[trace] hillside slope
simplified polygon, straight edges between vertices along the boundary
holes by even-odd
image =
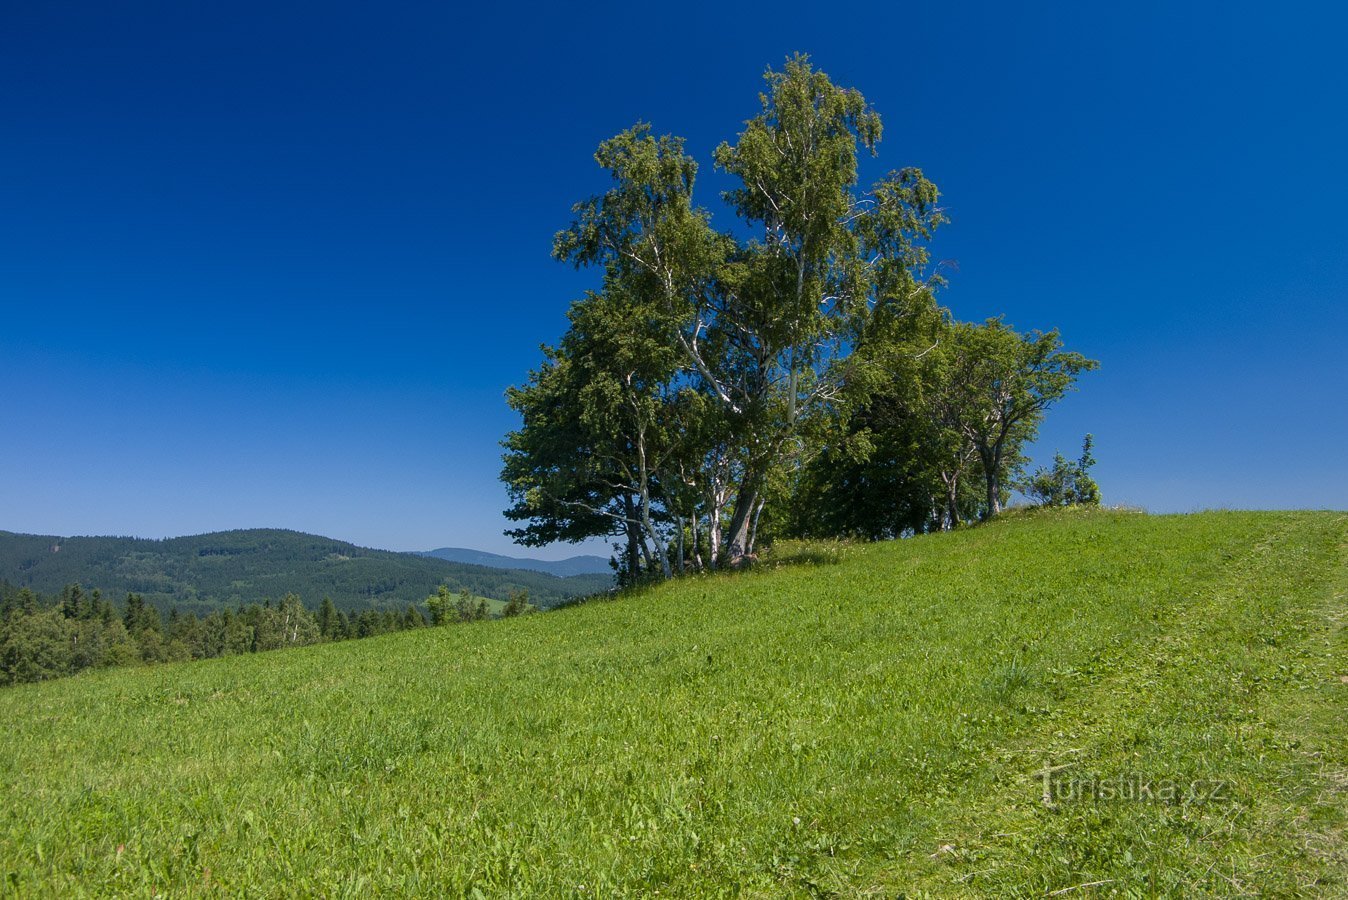
[[[966,531],[860,548],[802,550],[779,568],[697,579],[541,615],[260,655],[85,676],[0,691],[7,736],[0,749],[0,868],[20,895],[149,894],[364,896],[862,896],[1343,896],[1348,893],[1348,688],[1347,515],[1335,513],[1209,513],[1189,516],[1071,513],[1015,518]]]
[[[163,609],[177,606],[184,611],[204,613],[217,606],[261,601],[295,593],[313,607],[326,595],[339,607],[350,610],[421,602],[443,583],[455,591],[467,588],[472,594],[504,600],[511,591],[528,590],[533,601],[543,606],[608,589],[612,579],[596,576],[561,578],[538,572],[468,565],[406,553],[370,549],[320,536],[279,529],[247,529],[160,540],[118,537],[59,537],[0,532],[0,580],[48,594],[58,593],[66,584],[78,583],[117,598],[133,591]]]
[[[602,575],[612,578],[613,572],[609,559],[594,555],[578,555],[559,560],[545,560],[526,557],[516,557],[465,548],[452,548],[447,547],[423,552],[418,554],[451,561],[499,568],[518,569],[544,572],[562,577],[578,575]]]

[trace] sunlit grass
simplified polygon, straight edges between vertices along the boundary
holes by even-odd
[[[19,895],[174,894],[525,896],[1025,895],[1072,888],[1073,895],[1232,894],[1236,884],[1271,895],[1345,893],[1342,787],[1348,768],[1344,547],[1348,516],[1328,513],[1219,513],[1177,517],[1071,510],[890,544],[786,546],[754,571],[702,577],[521,619],[439,628],[292,651],[85,676],[0,691],[6,734],[0,753],[0,876]],[[1083,775],[1229,781],[1230,800],[1205,804],[1087,801],[1043,805],[1037,769],[1067,762]]]

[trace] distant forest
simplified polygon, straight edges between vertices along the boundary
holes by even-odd
[[[274,604],[269,600],[233,609],[227,606],[200,617],[174,608],[165,617],[138,594],[129,593],[123,603],[114,603],[96,589],[90,592],[73,583],[55,596],[47,596],[0,581],[0,686],[39,681],[110,667],[204,659],[361,638],[410,629],[480,621],[497,616],[512,617],[536,610],[525,591],[515,592],[503,603],[472,595],[465,589],[454,595],[443,585],[422,601],[427,612],[417,605],[347,614],[325,598],[316,610],[307,608],[298,596],[290,593]]]
[[[543,573],[456,563],[430,557],[364,548],[329,538],[285,530],[259,529],[231,531],[160,540],[118,537],[56,537],[0,532],[0,581],[41,594],[56,595],[75,583],[118,599],[134,593],[166,616],[171,610],[205,616],[214,611],[296,595],[315,608],[325,599],[345,612],[403,610],[409,604],[420,604],[441,588],[502,601],[526,591],[534,604],[545,609],[566,600],[610,589],[614,579],[605,575],[580,575],[563,578]]]

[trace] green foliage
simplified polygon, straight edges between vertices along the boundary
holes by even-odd
[[[430,624],[439,625],[487,620],[494,615],[514,615],[518,613],[510,611],[520,595],[513,593],[507,602],[492,601],[482,597],[475,597],[466,589],[453,596],[443,585],[437,593],[427,598],[425,603],[430,613]],[[522,595],[527,598],[527,593]]]
[[[1058,332],[1019,334],[997,317],[980,326],[956,324],[953,336],[954,369],[960,410],[959,427],[977,452],[986,487],[984,517],[990,517],[1000,512],[1004,487],[1011,481],[1020,458],[1019,447],[1033,439],[1046,410],[1072,390],[1079,375],[1097,368],[1099,363],[1075,352],[1063,351]]]
[[[571,328],[525,385],[508,393],[523,426],[507,436],[503,477],[513,502],[506,515],[527,524],[511,533],[524,544],[610,535],[619,539],[622,582],[751,559],[766,506],[787,496],[792,475],[814,448],[820,425],[847,376],[847,350],[876,308],[892,319],[908,308],[928,259],[924,243],[944,218],[936,207],[937,189],[914,167],[892,173],[866,193],[858,191],[857,152],[874,152],[882,132],[879,116],[856,90],[841,88],[799,55],[778,72],[768,71],[760,110],[734,143],[718,146],[714,161],[739,184],[723,197],[757,237],[747,240],[712,230],[708,215],[692,201],[697,166],[678,137],[656,136],[642,123],[601,144],[595,159],[612,177],[611,189],[574,206],[575,220],[554,241],[557,258],[602,270],[602,288],[571,307]]]
[[[7,683],[39,681],[62,676],[70,671],[72,660],[72,634],[67,619],[59,609],[53,609],[44,612],[14,615],[6,620],[0,638],[0,675]]]
[[[533,608],[528,599],[527,591],[513,593],[508,600],[502,612],[503,617],[512,617],[524,614],[532,610]]]
[[[485,598],[474,598],[466,589],[461,591],[455,601],[454,608],[454,620],[461,622],[468,622],[484,620],[489,616]]]
[[[528,387],[508,390],[508,402],[524,418],[525,427],[507,436],[504,478],[515,504],[506,516],[529,524],[510,533],[523,544],[536,544],[608,534],[626,536],[629,546],[648,537],[657,548],[657,559],[668,569],[650,507],[654,478],[666,458],[680,449],[677,424],[682,399],[667,388],[674,369],[674,355],[657,314],[618,284],[611,284],[604,293],[588,295],[569,310],[571,325],[559,348],[547,351],[548,359]]]
[[[101,673],[1,690],[0,869],[13,896],[494,896],[1027,897],[1104,894],[1139,896],[1344,896],[1348,725],[1340,673],[1348,672],[1348,637],[1342,617],[1348,516],[1330,513],[1217,513],[1160,517],[1081,509],[1020,514],[977,528],[870,546],[809,545],[755,571],[690,578],[549,613],[264,654]],[[1193,802],[1078,800],[1044,806],[1039,771],[1051,764],[1083,777],[1226,782],[1227,799]]]
[[[609,589],[613,579],[598,574],[560,578],[544,573],[464,564],[411,554],[367,549],[327,538],[282,530],[244,530],[162,540],[104,537],[63,538],[0,532],[0,579],[45,594],[57,594],[70,584],[96,585],[112,596],[139,595],[147,605],[165,614],[174,607],[203,616],[215,610],[296,594],[312,601],[327,596],[336,608],[356,613],[368,609],[404,608],[407,603],[417,603],[443,583],[453,591],[465,588],[477,595],[503,601],[515,590],[528,590],[542,607]],[[82,594],[65,602],[93,606],[93,594]]]
[[[424,627],[429,624],[425,615],[414,605],[409,604],[404,611],[402,625],[402,629]]]
[[[641,123],[600,144],[595,159],[613,180],[608,190],[574,206],[575,220],[554,239],[556,258],[600,270],[603,286],[572,305],[568,332],[524,385],[507,392],[522,426],[506,436],[503,476],[513,504],[505,515],[523,525],[507,533],[526,545],[607,535],[615,539],[621,584],[753,561],[756,543],[777,534],[890,537],[948,528],[999,513],[1044,415],[1096,362],[1063,348],[1057,332],[1020,334],[997,318],[978,325],[956,321],[934,299],[944,280],[930,269],[929,241],[946,220],[938,190],[917,167],[898,169],[862,190],[857,155],[876,152],[882,131],[880,116],[855,89],[841,87],[799,55],[779,71],[768,70],[759,109],[733,143],[720,144],[714,163],[734,180],[722,197],[744,224],[738,233],[717,233],[693,198],[697,166],[678,137],[655,135]]]
[[[316,623],[321,637],[326,640],[338,639],[342,637],[340,621],[336,607],[331,598],[325,596],[320,605],[316,618]]]
[[[1066,506],[1073,505],[1098,506],[1100,502],[1100,493],[1098,485],[1090,475],[1089,470],[1096,462],[1093,453],[1093,437],[1089,433],[1084,438],[1081,457],[1075,461],[1066,460],[1060,453],[1056,454],[1052,469],[1041,468],[1031,475],[1023,487],[1024,492],[1043,506]]]
[[[454,609],[454,601],[446,585],[441,585],[435,594],[428,597],[425,602],[430,614],[430,624],[438,626],[446,623]]]
[[[945,312],[927,302],[911,306],[905,318],[874,321],[853,357],[853,373],[834,427],[818,457],[805,467],[792,500],[790,530],[797,535],[885,538],[952,528],[976,516],[987,518],[999,512],[1023,463],[1022,448],[1034,438],[1046,411],[1072,388],[1080,374],[1096,367],[1095,361],[1062,349],[1057,333],[1021,335],[997,318],[980,325],[952,321]]]
[[[368,637],[427,625],[426,616],[412,603],[402,611],[368,609],[351,618],[336,609],[330,598],[325,598],[316,614],[308,610],[297,595],[287,594],[276,606],[269,602],[211,611],[204,619],[172,607],[166,621],[138,594],[129,594],[120,614],[95,591],[87,597],[79,585],[68,586],[58,597],[48,598],[0,581],[0,685],[51,679],[98,668],[176,662],[299,647],[322,642]],[[525,592],[512,593],[509,602],[474,596],[466,591],[452,597],[443,584],[426,602],[439,623],[445,621],[479,621],[494,616],[515,615],[531,609]]]
[[[294,594],[287,594],[276,608],[268,606],[251,608],[246,618],[253,630],[255,651],[263,651],[312,644],[318,641],[320,632],[314,617],[305,609],[299,597]]]

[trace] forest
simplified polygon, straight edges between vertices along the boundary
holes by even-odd
[[[64,538],[0,532],[0,685],[38,681],[110,667],[204,659],[367,637],[431,625],[476,621],[550,607],[611,588],[612,576],[580,575],[563,578],[540,572],[469,565],[413,554],[373,550],[319,536],[274,529],[250,529],[163,540],[105,537]],[[316,606],[307,606],[301,597],[320,598]]]
[[[325,597],[316,610],[309,610],[296,594],[287,594],[274,604],[271,600],[213,610],[203,617],[173,607],[165,617],[139,594],[129,593],[121,605],[114,604],[97,589],[87,592],[77,584],[67,586],[59,595],[49,597],[0,581],[0,685],[48,680],[92,669],[211,658],[368,637],[422,627],[481,621],[497,616],[511,617],[534,611],[527,591],[513,591],[504,603],[474,596],[465,588],[454,594],[443,584],[420,605],[410,604],[400,610],[390,607],[347,613]]]
[[[1026,473],[1026,450],[1047,413],[1097,362],[1065,347],[1057,330],[1021,332],[999,317],[963,322],[938,301],[950,270],[931,254],[932,237],[948,219],[937,186],[916,166],[897,168],[862,188],[859,159],[879,153],[882,119],[857,90],[837,86],[802,55],[767,73],[759,110],[734,142],[717,146],[712,162],[735,185],[721,197],[737,225],[721,231],[693,195],[699,164],[684,151],[684,140],[639,123],[601,144],[594,156],[611,186],[573,206],[574,220],[554,238],[556,259],[596,273],[596,286],[568,308],[569,327],[524,384],[507,392],[522,424],[506,436],[502,475],[512,502],[505,515],[520,525],[507,533],[526,546],[607,536],[614,541],[624,582],[745,564],[774,536],[888,538],[948,529],[998,515],[1016,488],[1049,504],[1097,503],[1100,495],[1087,470],[1094,461],[1088,435],[1079,461],[1059,456],[1052,468]]]
[[[537,605],[545,607],[612,587],[612,575],[583,575],[561,578],[538,572],[458,563],[416,554],[371,549],[317,535],[278,529],[246,529],[159,540],[121,537],[61,537],[0,532],[0,581],[54,596],[73,583],[99,588],[110,598],[135,592],[166,615],[174,608],[199,615],[294,594],[315,602],[327,596],[338,608],[355,614],[367,610],[403,609],[408,603],[420,603],[443,584],[455,592],[466,589],[475,595],[505,601],[514,592],[527,591]]]

